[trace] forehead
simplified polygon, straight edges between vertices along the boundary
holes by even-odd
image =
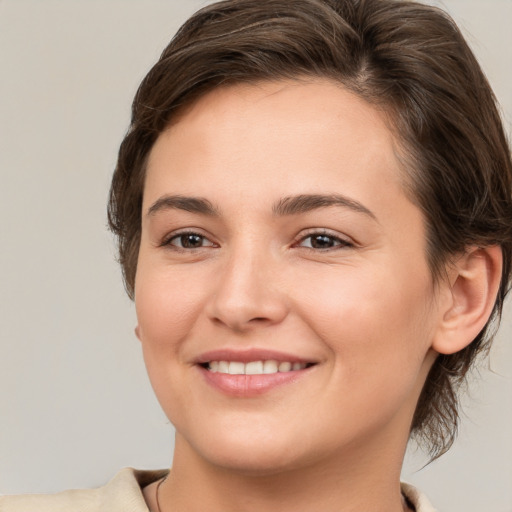
[[[363,184],[369,189],[382,186],[383,179],[395,188],[401,183],[402,175],[396,153],[397,145],[383,113],[339,84],[325,80],[296,81],[292,80],[245,85],[233,85],[215,89],[185,108],[169,127],[159,136],[148,159],[145,193],[145,202],[163,192],[177,192],[198,195],[211,194],[217,188],[252,195],[272,195],[273,188],[287,188],[287,194],[326,192],[342,187],[346,193],[361,194]]]

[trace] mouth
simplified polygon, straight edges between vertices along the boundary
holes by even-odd
[[[301,380],[311,373],[319,363],[318,361],[309,361],[295,355],[265,350],[254,349],[246,351],[218,350],[204,354],[195,361],[196,366],[209,386],[226,396],[245,398],[260,396],[287,385],[293,384]]]
[[[315,363],[269,360],[258,360],[246,362],[240,361],[213,360],[201,364],[202,367],[210,372],[231,375],[265,375],[294,372],[306,369],[315,365]]]

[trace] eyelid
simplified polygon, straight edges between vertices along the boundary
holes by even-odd
[[[314,251],[325,251],[336,250],[346,248],[355,247],[356,243],[352,239],[348,237],[332,231],[325,228],[311,228],[305,231],[300,233],[293,244],[293,246]],[[326,236],[334,239],[340,243],[332,247],[321,249],[312,247],[300,246],[301,243],[314,235]]]
[[[349,247],[353,247],[357,245],[351,238],[325,228],[310,228],[305,231],[303,231],[297,236],[292,244],[292,247],[300,247],[304,249],[315,251],[327,251],[341,249]],[[212,247],[220,247],[217,243],[212,240],[210,235],[205,234],[201,229],[193,228],[183,228],[166,234],[158,244],[158,247],[172,247],[173,250],[189,252],[196,251]],[[172,244],[171,242],[183,235],[195,235],[208,241],[209,245],[193,248],[187,248]],[[300,244],[309,238],[316,235],[329,237],[338,242],[335,246],[321,249],[312,247],[301,246]]]
[[[210,236],[203,233],[200,229],[192,228],[181,228],[183,229],[176,230],[169,233],[164,236],[161,241],[158,245],[160,247],[172,247],[173,250],[190,252],[192,251],[196,251],[211,247],[218,247],[218,244],[217,244],[211,240]],[[211,245],[203,246],[195,248],[186,248],[175,245],[171,243],[174,239],[178,238],[184,235],[195,235],[200,237],[209,241]]]

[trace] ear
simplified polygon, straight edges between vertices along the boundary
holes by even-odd
[[[136,336],[139,340],[140,342],[141,340],[140,329],[139,325],[137,325],[134,330]]]
[[[502,252],[500,246],[491,246],[482,248],[474,247],[470,248],[452,264],[448,270],[448,280],[440,286],[445,287],[443,295],[446,300],[441,300],[442,306],[440,324],[433,341],[432,348],[440,354],[453,354],[468,346],[477,336],[483,328],[488,320],[494,306],[501,279],[502,269]]]

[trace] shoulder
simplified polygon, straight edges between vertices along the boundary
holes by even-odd
[[[38,494],[0,497],[0,512],[103,512],[107,510],[111,512],[149,512],[140,489],[167,474],[167,470],[149,471],[141,471],[126,467],[104,486],[94,489],[69,490],[55,494]]]
[[[401,489],[402,493],[410,504],[413,506],[416,512],[436,512],[436,509],[432,505],[426,496],[417,489],[417,488],[410,484],[403,482],[401,484]]]

